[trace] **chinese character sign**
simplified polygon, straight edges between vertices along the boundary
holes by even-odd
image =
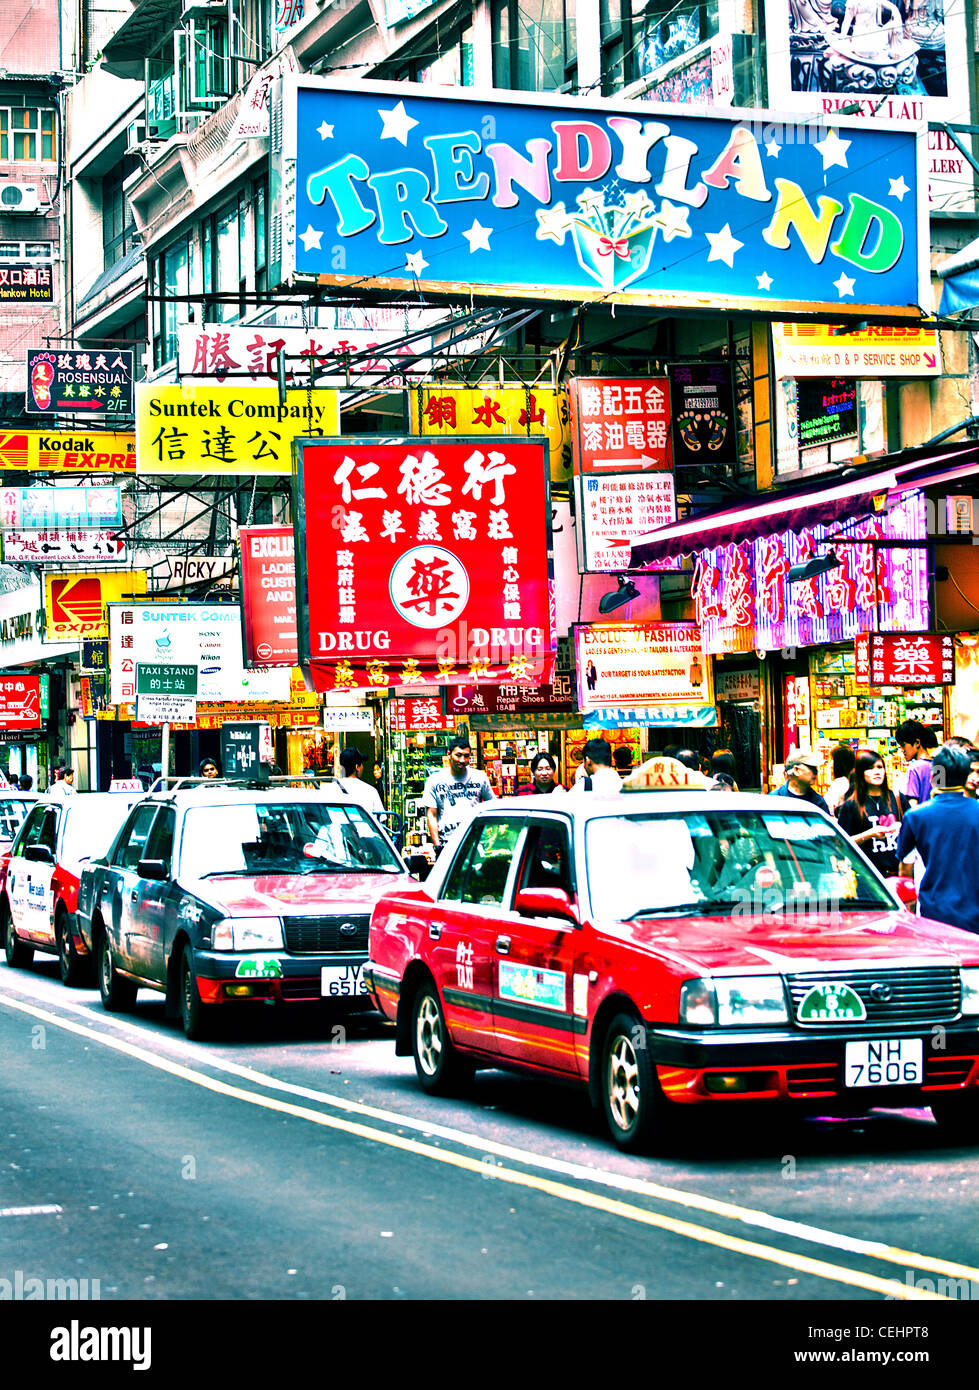
[[[8,262],[0,267],[0,302],[51,302],[53,298],[53,270],[51,266],[47,266]]]
[[[420,435],[434,434],[467,436],[494,435],[544,437],[548,440],[550,476],[553,482],[568,478],[571,470],[571,441],[568,398],[564,392],[547,387],[482,387],[475,389],[439,386],[418,387],[410,396],[412,431]]]
[[[8,675],[0,672],[0,730],[37,729],[41,727],[40,678],[36,675]]]
[[[51,415],[63,412],[90,415],[96,414],[131,416],[133,412],[134,351],[113,349],[105,352],[88,350],[47,351],[30,351],[27,355],[28,390],[26,396],[27,413]]]
[[[910,122],[900,128],[871,128],[840,118],[831,126],[787,127],[761,112],[750,125],[729,115],[690,115],[682,105],[637,108],[631,101],[587,102],[550,96],[530,104],[521,93],[479,98],[466,89],[432,91],[418,84],[356,81],[345,90],[334,81],[303,76],[284,82],[282,171],[285,209],[283,279],[294,273],[329,283],[471,286],[480,293],[626,302],[748,307],[783,303],[831,306],[910,305],[927,302],[919,259],[927,237],[918,190],[918,129]]]
[[[391,699],[388,710],[391,731],[403,732],[421,730],[451,730],[455,728],[453,716],[443,713],[441,698],[431,697],[415,698]]]
[[[574,628],[579,707],[586,712],[629,708],[714,707],[709,661],[705,661],[699,626],[687,623],[643,624],[610,624],[585,624]]]
[[[327,679],[317,664],[332,664],[325,689],[363,684],[376,688],[433,680],[446,685],[475,677],[538,680],[552,663],[548,507],[542,443],[495,437],[445,441],[426,438],[300,444],[296,495],[297,533],[306,536],[305,567],[297,566],[301,608],[300,651],[318,679]]]
[[[9,528],[41,531],[59,528],[117,528],[123,524],[121,492],[118,487],[40,487],[26,488],[0,488],[0,525]]]
[[[296,666],[298,661],[297,605],[293,531],[291,527],[270,525],[239,528],[245,659],[246,666]]]
[[[728,362],[675,364],[668,367],[671,392],[673,455],[675,465],[707,468],[718,465],[737,464],[737,452],[734,400],[730,367]]]
[[[856,675],[859,683],[868,686],[910,686],[917,687],[955,684],[955,643],[952,634],[912,633],[868,634],[858,636],[855,643]]]
[[[289,388],[306,389],[312,368],[314,388],[346,388],[379,385],[394,389],[418,379],[430,362],[413,360],[431,350],[431,338],[418,336],[418,330],[440,316],[437,311],[407,311],[385,323],[378,312],[362,309],[352,315],[357,326],[340,325],[320,328],[194,324],[178,326],[178,373],[182,380],[190,379],[195,384],[276,386],[280,354],[285,359],[286,381]],[[366,325],[371,316],[379,321],[376,327]],[[411,334],[411,341],[401,341]]]
[[[622,472],[629,470],[668,469],[671,464],[669,379],[663,378],[607,379],[603,378],[575,378],[569,386],[575,472],[583,473]]]
[[[576,478],[580,523],[578,532],[583,542],[582,570],[589,572],[617,573],[628,569],[631,562],[631,545],[634,540],[676,520],[676,504],[672,472],[622,472],[608,475],[588,474]],[[679,561],[658,562],[653,569],[679,569]]]

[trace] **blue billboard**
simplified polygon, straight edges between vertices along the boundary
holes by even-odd
[[[927,226],[916,128],[799,117],[795,122],[760,112],[692,114],[688,107],[449,91],[404,84],[360,82],[348,90],[329,79],[293,78],[283,86],[285,275],[338,284],[424,285],[479,292],[659,304],[772,308],[831,306],[834,314],[873,307],[923,304]]]

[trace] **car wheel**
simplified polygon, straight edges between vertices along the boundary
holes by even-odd
[[[107,932],[103,930],[98,937],[97,956],[98,982],[103,1007],[110,1012],[128,1012],[134,1008],[138,988],[135,983],[120,975],[114,967],[112,951]]]
[[[422,1087],[429,1095],[451,1094],[465,1088],[472,1080],[475,1070],[472,1064],[460,1055],[449,1038],[445,1017],[435,984],[430,981],[419,988],[412,1005],[412,1047],[417,1076]]]
[[[186,1037],[191,1040],[203,1040],[213,1036],[217,1006],[204,1004],[198,990],[194,968],[192,950],[189,944],[185,944],[181,964],[180,987],[180,1013],[183,1030]]]
[[[602,1101],[607,1123],[614,1142],[623,1150],[642,1151],[649,1147],[664,1103],[645,1043],[645,1029],[634,1015],[620,1014],[613,1019],[606,1033],[602,1053]]]
[[[89,958],[80,956],[75,947],[66,911],[60,911],[56,916],[55,931],[61,979],[63,984],[69,988],[89,984],[91,977],[91,963]]]
[[[25,943],[17,936],[10,911],[9,904],[5,901],[0,912],[0,917],[2,921],[5,956],[7,965],[12,968],[22,968],[30,966],[33,960],[34,952],[33,948]]]
[[[935,1097],[930,1103],[933,1115],[942,1135],[948,1142],[965,1146],[973,1146],[979,1143],[979,1101],[973,1096],[950,1095],[946,1097]]]

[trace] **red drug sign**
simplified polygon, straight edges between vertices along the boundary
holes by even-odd
[[[543,441],[496,436],[490,439],[426,437],[391,440],[366,438],[300,443],[294,493],[298,532],[306,538],[305,567],[299,566],[300,656],[318,690],[487,681],[546,681],[553,668],[549,511],[546,454]]]
[[[290,526],[265,525],[240,528],[240,550],[244,660],[246,668],[273,666],[293,667],[298,664],[297,602],[293,530]]]

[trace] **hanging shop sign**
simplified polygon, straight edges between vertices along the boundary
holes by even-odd
[[[22,303],[53,302],[53,267],[37,265],[25,262],[7,262],[0,267],[0,303]]]
[[[136,473],[135,436],[131,433],[103,432],[76,432],[28,430],[0,434],[0,467],[19,470],[93,474],[100,473]]]
[[[453,730],[455,726],[453,715],[443,713],[442,700],[437,696],[414,698],[397,698],[390,701],[388,707],[389,728],[394,732],[402,732],[424,730]]]
[[[290,695],[290,674],[287,670],[247,671],[243,667],[241,645],[241,612],[238,604],[176,603],[112,604],[109,609],[110,665],[110,702],[116,705],[129,704],[136,699],[136,665],[142,663],[168,662],[199,666],[198,699],[203,702],[240,701],[277,701],[288,707]]]
[[[467,716],[473,714],[506,714],[522,717],[527,714],[551,711],[571,712],[576,709],[572,677],[567,675],[555,676],[554,682],[535,687],[502,684],[497,686],[464,686],[448,687],[444,693],[447,711],[453,716]]]
[[[5,528],[30,530],[71,529],[111,529],[121,527],[123,519],[120,487],[115,486],[97,487],[93,486],[71,487],[38,486],[27,488],[0,488],[0,524]]]
[[[191,586],[209,584],[215,584],[235,576],[234,558],[230,555],[210,557],[190,556],[177,557],[167,556],[169,581],[167,590],[182,589]]]
[[[298,569],[300,653],[317,690],[471,681],[539,681],[549,679],[553,663],[548,485],[543,442],[497,436],[492,439],[366,438],[299,444],[293,508],[297,534],[319,538]]]
[[[734,702],[743,701],[754,702],[760,699],[761,689],[760,674],[758,670],[727,671],[714,669],[714,677],[715,697],[718,702],[730,701]]]
[[[798,534],[783,531],[757,540],[700,551],[696,558],[691,592],[706,651],[713,653],[805,647],[852,640],[861,631],[918,631],[928,626],[927,551],[921,546],[874,545],[874,541],[924,541],[926,520],[924,495],[911,491],[886,513],[863,520],[806,527]],[[839,566],[812,578],[788,582],[789,569],[827,555],[832,549],[840,560]]]
[[[266,666],[296,666],[299,660],[294,535],[291,527],[269,525],[239,528],[244,653],[245,667]]]
[[[0,595],[0,664],[5,668],[42,660],[59,654],[77,653],[77,642],[61,642],[53,646],[44,642],[45,626],[41,586],[37,577],[31,577],[23,587]]]
[[[374,732],[374,720],[373,711],[366,707],[357,707],[339,708],[331,707],[322,710],[322,726],[326,731],[339,732],[359,732],[372,736]]]
[[[47,641],[81,640],[108,636],[107,604],[147,592],[147,576],[145,571],[107,572],[74,572],[70,574],[44,573],[46,624],[45,633]]]
[[[192,473],[288,476],[292,470],[292,445],[297,436],[337,435],[339,428],[338,394],[322,390],[287,390],[285,404],[280,404],[278,390],[272,387],[175,385],[152,383],[136,386],[136,435],[138,468],[140,473],[163,475]]]
[[[114,349],[105,353],[88,350],[29,351],[27,355],[28,388],[26,395],[26,409],[29,414],[54,415],[61,413],[87,415],[132,416],[133,410],[134,351]]]
[[[0,675],[0,730],[37,729],[41,728],[40,677],[36,675]]]
[[[927,686],[950,685],[955,684],[955,642],[952,634],[902,632],[889,634],[871,633],[859,634],[855,640],[855,684],[859,686]]]
[[[577,476],[575,484],[580,524],[576,533],[583,545],[578,568],[588,572],[617,573],[629,569],[632,543],[641,537],[676,520],[676,499],[672,472],[632,473]],[[676,570],[680,566],[678,560],[659,563],[652,568]]]
[[[113,535],[111,530],[90,528],[70,529],[53,528],[49,530],[3,530],[2,535],[2,547],[4,563],[27,562],[55,564],[119,564],[128,562],[130,556],[126,541]]]
[[[269,387],[277,386],[279,357],[283,355],[287,384],[293,388],[306,390],[312,368],[314,388],[349,389],[378,384],[389,390],[415,384],[431,367],[432,335],[405,337],[446,316],[431,310],[408,310],[384,319],[379,311],[359,310],[355,321],[364,325],[315,328],[267,325],[247,327],[190,324],[178,326],[178,376],[197,385],[253,385]],[[382,326],[375,327],[366,321],[373,316]]]
[[[676,364],[668,367],[670,385],[673,451],[674,464],[678,467],[690,466],[701,469],[737,463],[736,421],[730,364],[726,362]]]
[[[682,724],[710,727],[717,723],[709,662],[705,660],[700,628],[690,623],[657,624],[588,624],[574,627],[578,705],[593,725],[625,725],[631,723],[647,725]]]
[[[670,384],[667,377],[622,379],[596,378],[575,378],[570,383],[569,396],[575,472],[585,474],[668,469],[671,465],[670,432]]]
[[[613,578],[603,574],[579,573],[581,563],[578,538],[582,524],[580,508],[573,511],[570,500],[555,498],[551,503],[555,585],[556,632],[567,635],[575,622],[603,622],[614,613],[617,620],[624,622],[659,622],[662,618],[659,574],[651,571]],[[662,568],[677,569],[680,561],[663,563]]]
[[[803,378],[797,384],[798,439],[800,448],[831,444],[840,440],[857,437],[858,431],[856,381],[836,378]]]
[[[549,447],[549,468],[552,482],[570,477],[572,455],[569,404],[564,391],[546,387],[489,387],[475,389],[432,386],[418,388],[410,394],[411,428],[417,435],[480,436],[546,437]]]
[[[946,122],[969,124],[969,92],[974,46],[970,44],[964,0],[944,0],[904,7],[892,3],[851,9],[849,18],[820,5],[798,5],[786,0],[776,0],[765,7],[769,97],[784,110],[812,112],[823,121],[834,119],[838,110],[857,111],[865,125],[899,122],[921,126]],[[932,130],[922,168],[933,213],[974,211],[974,177],[966,156],[947,133]],[[895,168],[890,200],[903,202],[909,193]]]
[[[930,305],[926,276],[927,231],[918,198],[918,132],[911,124],[869,125],[841,119],[800,128],[755,111],[750,126],[732,116],[688,115],[678,108],[638,114],[634,102],[594,102],[518,93],[477,99],[463,89],[432,91],[411,83],[337,82],[306,76],[283,80],[283,142],[275,173],[284,210],[282,279],[314,278],[324,285],[469,287],[483,294],[613,302],[721,307]]]
[[[943,368],[937,330],[898,325],[869,327],[851,332],[843,325],[801,322],[797,323],[772,323],[772,338],[776,377],[828,377],[834,375],[873,378],[911,378],[941,375]]]

